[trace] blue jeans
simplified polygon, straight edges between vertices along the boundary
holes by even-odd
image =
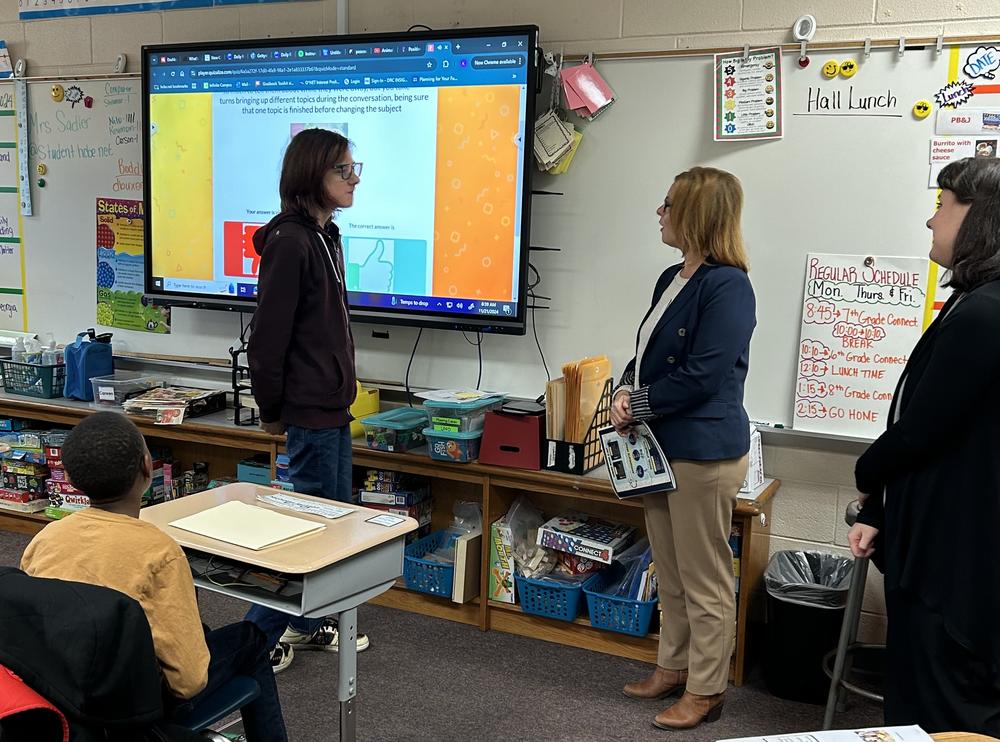
[[[179,702],[172,712],[189,713],[213,692],[236,676],[241,675],[252,677],[260,687],[260,695],[241,709],[244,729],[248,742],[287,742],[287,736],[274,677],[269,658],[269,650],[272,645],[266,643],[264,635],[253,623],[244,621],[205,633],[205,638],[210,654],[207,686],[190,700]]]
[[[287,450],[289,457],[289,476],[296,492],[350,503],[352,486],[352,442],[349,424],[338,428],[316,430],[290,426],[287,430]],[[322,619],[311,619],[297,617],[255,604],[246,615],[246,619],[256,624],[264,634],[270,648],[276,644],[288,626],[300,633],[314,633],[322,623]]]

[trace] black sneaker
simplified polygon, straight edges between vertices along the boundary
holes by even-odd
[[[285,670],[292,662],[294,655],[293,647],[288,643],[280,640],[272,649],[270,653],[270,664],[275,675]]]
[[[337,621],[331,618],[325,618],[322,625],[312,634],[301,633],[289,627],[281,637],[281,642],[295,647],[301,650],[322,650],[335,652],[339,650],[339,633]],[[371,643],[365,634],[357,633],[357,651],[361,652],[367,649]]]

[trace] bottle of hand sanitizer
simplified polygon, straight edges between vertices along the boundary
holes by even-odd
[[[17,337],[12,350],[11,359],[13,362],[23,363],[25,358],[26,348],[22,337]]]

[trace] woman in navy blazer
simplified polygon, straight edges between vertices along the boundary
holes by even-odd
[[[658,212],[662,242],[681,251],[684,262],[667,268],[657,282],[650,307],[637,333],[636,356],[630,361],[614,394],[611,422],[621,431],[640,421],[649,426],[671,462],[677,489],[644,497],[646,527],[659,580],[659,598],[663,612],[657,666],[649,678],[625,685],[626,696],[654,700],[684,691],[681,699],[654,718],[655,726],[670,729],[687,729],[720,717],[735,637],[735,590],[729,537],[737,493],[746,476],[750,425],[742,404],[751,337],[755,324],[755,298],[747,273],[748,266],[740,225],[743,197],[739,181],[729,173],[710,168],[694,168],[677,176]]]

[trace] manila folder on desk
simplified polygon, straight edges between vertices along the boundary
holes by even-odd
[[[170,522],[171,526],[230,544],[254,550],[259,550],[326,528],[324,524],[276,512],[272,510],[238,501],[231,501],[195,514]]]

